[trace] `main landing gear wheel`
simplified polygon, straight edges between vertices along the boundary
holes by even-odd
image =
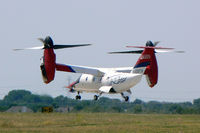
[[[102,92],[100,92],[99,95],[94,95],[94,99],[95,101],[99,99],[98,98],[104,93]]]
[[[81,98],[81,96],[80,95],[76,95],[76,100],[80,100]]]
[[[121,95],[127,103],[128,100],[129,102],[129,97],[124,95],[124,93],[121,93]]]
[[[94,99],[95,101],[99,99],[97,98],[100,96],[94,95]]]
[[[124,98],[126,102],[129,101],[129,97],[127,96],[124,97]]]
[[[78,96],[77,94],[75,98],[77,99],[75,100],[80,100],[81,99],[80,92],[78,90]]]

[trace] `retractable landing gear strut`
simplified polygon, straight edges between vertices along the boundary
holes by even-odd
[[[80,92],[78,90],[78,95],[76,95],[76,100],[80,100],[81,99]]]
[[[124,95],[122,92],[121,95],[127,103],[128,100],[129,102],[129,97]]]
[[[102,91],[99,95],[94,95],[94,99],[95,101],[99,99],[98,98],[102,95]]]

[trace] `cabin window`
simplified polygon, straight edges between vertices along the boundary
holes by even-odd
[[[86,77],[86,82],[88,79],[88,77]]]
[[[100,77],[99,82],[103,81],[102,80],[102,77]]]
[[[94,82],[95,81],[95,77],[93,77],[92,81]]]

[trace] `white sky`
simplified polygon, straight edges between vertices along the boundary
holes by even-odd
[[[158,46],[169,47],[173,47],[179,50],[185,50],[186,54],[159,54],[157,57],[159,68],[159,80],[157,85],[153,88],[148,88],[145,77],[138,85],[131,89],[133,93],[131,99],[138,98],[147,101],[151,100],[180,102],[185,101],[191,101],[196,98],[200,97],[199,77],[200,71],[199,51],[200,45],[200,1],[198,0],[142,0],[48,0],[5,0],[7,1],[0,0],[0,37],[1,41],[0,56],[1,63],[0,76],[0,98],[2,99],[10,90],[17,89],[23,89],[30,90],[36,94],[46,94],[54,96],[62,95],[74,98],[74,94],[69,94],[63,86],[68,85],[68,78],[75,80],[78,75],[74,74],[57,72],[54,81],[48,85],[43,84],[40,69],[40,58],[42,55],[42,51],[27,51],[13,52],[12,49],[17,48],[23,48],[42,45],[37,38],[49,35],[52,37],[55,43],[73,44],[80,43],[90,43],[94,44],[93,46],[73,49],[57,50],[57,62],[61,63],[102,67],[134,66],[139,55],[108,55],[107,52],[111,51],[130,50],[124,46],[131,45],[138,45],[143,46],[147,40],[158,41],[162,41]],[[91,99],[94,95],[83,94],[83,97]],[[116,95],[111,97],[122,99],[120,95]]]

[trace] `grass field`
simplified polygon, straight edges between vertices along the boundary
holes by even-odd
[[[134,114],[100,113],[70,113],[66,114],[62,113],[52,113],[48,114],[36,113],[0,113],[0,133],[34,133],[38,132],[43,133],[76,133],[80,132],[83,133],[89,133],[93,132],[98,133],[131,133],[136,132],[138,133],[143,132],[147,133],[166,132],[173,133],[171,132],[178,133],[184,133],[188,132],[189,133],[193,132],[200,133],[200,115],[160,115],[140,114],[138,115]]]

